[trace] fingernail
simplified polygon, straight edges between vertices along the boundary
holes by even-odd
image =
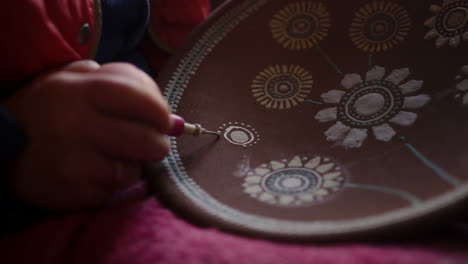
[[[97,62],[93,60],[88,60],[88,66],[91,68],[97,69],[101,67],[101,65]]]
[[[185,125],[185,122],[183,118],[177,115],[173,114],[170,115],[172,126],[170,132],[167,134],[170,136],[179,136],[183,134]]]
[[[75,62],[75,65],[86,67],[90,69],[99,69],[101,67],[100,64],[93,60],[83,60]]]

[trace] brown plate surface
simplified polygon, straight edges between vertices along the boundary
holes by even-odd
[[[468,21],[468,0],[451,1],[431,0],[418,1],[386,0],[330,1],[245,0],[230,2],[209,19],[186,43],[161,74],[159,81],[173,110],[190,122],[201,123],[208,129],[221,131],[222,137],[217,141],[209,136],[172,138],[172,151],[164,162],[167,173],[156,181],[163,200],[193,221],[239,233],[283,239],[326,240],[385,232],[430,218],[462,204],[468,196],[468,67]]]

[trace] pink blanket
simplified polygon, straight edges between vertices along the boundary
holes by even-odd
[[[288,245],[239,237],[212,229],[203,229],[192,225],[178,218],[167,209],[162,206],[153,198],[144,195],[144,190],[141,186],[128,193],[125,199],[121,199],[102,211],[91,213],[71,215],[48,219],[19,233],[0,239],[0,263],[118,263],[131,264],[166,263],[182,264],[191,263],[207,264],[212,263],[260,263],[277,264],[292,263],[296,264],[307,263],[357,263],[361,264],[372,263],[406,263],[443,264],[468,263],[468,235],[459,235],[455,238],[442,238],[422,243],[398,243],[382,245]]]

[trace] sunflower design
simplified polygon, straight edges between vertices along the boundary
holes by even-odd
[[[457,75],[457,79],[460,81],[457,85],[456,88],[459,92],[458,94],[457,92],[456,98],[459,98],[464,105],[468,105],[468,65],[464,65],[466,66],[463,66],[461,71],[462,75],[458,76]]]
[[[424,81],[410,80],[405,83],[401,84],[410,74],[409,69],[399,69],[392,71],[385,79],[385,68],[376,66],[367,72],[364,82],[359,74],[347,74],[340,84],[347,90],[332,90],[321,95],[324,102],[339,105],[336,107],[324,109],[317,113],[315,119],[321,122],[325,122],[337,120],[336,124],[331,127],[324,133],[328,141],[333,141],[346,148],[360,148],[368,135],[368,129],[372,129],[375,137],[378,141],[388,142],[395,136],[396,132],[389,124],[389,122],[402,126],[410,126],[414,124],[417,118],[417,114],[403,110],[412,110],[421,108],[430,101],[430,96],[426,94],[422,94],[414,96],[406,96],[409,94],[417,91],[422,88]]]
[[[298,105],[298,103],[303,102],[311,90],[313,82],[311,74],[301,67],[294,65],[275,65],[277,66],[272,66],[259,73],[253,81],[251,85],[253,96],[259,104],[269,109],[277,109],[281,110],[288,109],[294,106]]]
[[[425,40],[435,39],[435,45],[439,48],[444,46],[447,44],[452,47],[458,47],[462,41],[468,41],[468,0],[460,0],[452,1],[445,0],[442,6],[436,5],[431,5],[430,10],[435,15],[425,22],[425,26],[430,29],[425,36]]]
[[[411,22],[407,10],[398,4],[381,0],[382,1],[373,1],[360,8],[356,13],[349,30],[349,35],[354,45],[363,51],[373,53],[386,51],[403,42],[409,33],[411,25]]]
[[[245,147],[251,147],[260,141],[260,137],[256,129],[251,126],[244,123],[234,122],[230,122],[225,124],[224,124],[218,129],[218,133],[219,133],[230,143],[234,145]]]
[[[318,156],[311,158],[295,156],[292,160],[272,161],[268,164],[264,164],[250,171],[244,179],[244,192],[256,199],[274,205],[291,207],[308,205],[331,197],[331,195],[342,189],[345,183],[344,174],[340,167],[329,158]]]
[[[302,50],[310,48],[316,45],[321,40],[327,36],[330,25],[330,16],[325,5],[319,2],[305,1],[290,4],[275,14],[270,23],[270,28],[274,38],[286,49],[295,50]]]

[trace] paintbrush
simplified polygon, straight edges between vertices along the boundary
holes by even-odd
[[[180,136],[184,134],[187,134],[195,136],[206,135],[215,135],[219,137],[221,133],[217,132],[208,130],[204,128],[199,124],[194,124],[188,123],[181,117],[177,115],[173,114],[171,114],[171,118],[173,125],[172,129],[168,135],[171,136]]]

